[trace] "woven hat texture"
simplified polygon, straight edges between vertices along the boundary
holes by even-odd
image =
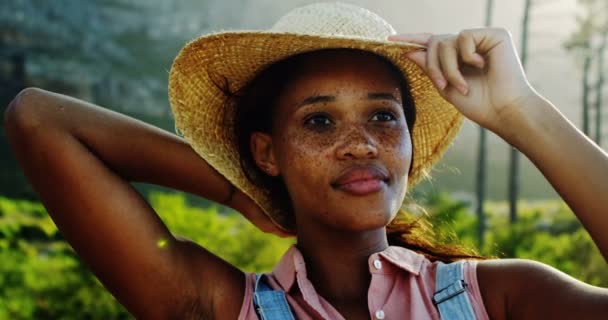
[[[425,50],[424,45],[387,41],[387,36],[397,33],[388,23],[376,14],[363,8],[343,3],[318,3],[294,9],[281,18],[269,31],[235,31],[207,34],[190,41],[180,50],[171,67],[169,78],[169,100],[175,120],[176,132],[184,138],[200,156],[233,184],[254,200],[276,224],[284,230],[293,232],[294,227],[288,218],[290,214],[273,207],[268,191],[255,186],[246,177],[241,168],[234,131],[234,106],[226,103],[228,98],[215,84],[225,82],[231,92],[236,92],[255,77],[257,73],[271,64],[293,55],[317,50],[347,48],[367,51],[385,57],[401,70],[409,82],[417,113],[416,122],[412,132],[414,156],[409,182],[410,187],[417,183],[441,157],[459,130],[462,123],[462,115],[450,104],[441,97],[430,80],[417,65],[405,57],[405,53],[415,50]]]

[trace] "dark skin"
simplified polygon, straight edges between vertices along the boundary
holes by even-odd
[[[410,138],[402,105],[398,79],[392,77],[387,67],[374,57],[357,54],[341,56],[337,64],[336,53],[326,52],[311,57],[305,62],[301,72],[288,84],[279,100],[272,134],[255,133],[251,140],[259,167],[270,168],[269,175],[281,175],[292,198],[296,218],[298,245],[307,262],[308,274],[318,292],[332,303],[346,318],[369,317],[367,309],[367,290],[371,278],[368,270],[367,259],[370,254],[383,250],[388,247],[385,227],[394,217],[405,195],[407,176],[412,154]],[[389,180],[380,192],[364,196],[352,196],[331,185],[343,171],[355,165],[373,165],[388,173]]]
[[[106,287],[138,319],[160,319],[237,318],[244,294],[244,273],[191,241],[172,235],[145,200],[128,183],[134,181],[159,184],[221,202],[228,195],[229,183],[209,166],[182,139],[141,122],[82,101],[37,89],[28,89],[19,94],[5,113],[5,130],[15,154],[29,180],[61,232]],[[395,79],[372,58],[339,56],[331,64],[310,60],[306,73],[298,75],[282,98],[272,134],[257,133],[252,136],[252,147],[258,166],[284,178],[293,201],[297,222],[298,246],[304,255],[311,280],[318,292],[348,319],[370,319],[366,298],[368,285],[367,256],[387,247],[385,228],[405,194],[411,152]],[[535,163],[587,228],[603,255],[608,257],[608,200],[603,194],[608,186],[608,155],[578,132],[549,102],[536,94],[517,67],[517,58],[508,33],[493,28],[461,32],[458,36],[401,35],[393,40],[422,43],[430,49],[407,55],[431,77],[441,94],[467,117],[489,129],[519,149]],[[569,319],[573,318],[602,319],[608,312],[608,290],[589,286],[540,263],[518,259],[480,262],[477,273],[484,302],[491,319]],[[330,183],[350,164],[368,162],[386,171],[390,178],[378,193],[359,198],[335,190]],[[251,200],[239,191],[229,204],[265,231],[280,233]],[[331,130],[320,133],[302,124],[313,112],[323,112],[327,119],[318,116],[312,123],[329,125]],[[311,96],[334,96],[329,100],[308,104],[295,111],[297,104]],[[564,144],[578,157],[562,156]],[[387,93],[395,95],[380,95],[383,99],[370,98],[370,93]],[[167,240],[167,246],[158,247],[158,240]]]

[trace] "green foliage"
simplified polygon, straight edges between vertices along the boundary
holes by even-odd
[[[460,243],[468,247],[476,248],[480,254],[488,257],[533,259],[552,266],[584,282],[601,287],[608,287],[608,270],[606,262],[589,235],[569,208],[562,201],[546,201],[534,203],[521,202],[518,220],[513,226],[509,224],[507,203],[488,203],[486,217],[488,224],[484,240],[485,246],[477,249],[477,220],[468,203],[455,200],[444,194],[437,194],[429,196],[423,206],[427,208],[429,218],[441,240],[446,243]]]
[[[151,193],[149,198],[152,206],[171,231],[176,235],[182,236],[192,240],[229,262],[245,271],[253,272],[266,271],[270,270],[288,248],[293,241],[292,239],[283,239],[263,233],[237,213],[232,211],[225,214],[218,214],[219,207],[213,206],[205,209],[195,208],[188,205],[183,195],[175,194]]]
[[[113,298],[96,278],[82,263],[62,237],[40,203],[0,197],[0,319],[132,319],[131,315]],[[515,225],[509,227],[506,203],[491,203],[487,205],[488,230],[484,248],[478,248],[479,252],[487,256],[528,258],[549,264],[583,281],[600,286],[608,286],[608,272],[605,262],[587,233],[564,204],[555,200],[539,203],[522,203],[520,219]],[[151,205],[174,234],[191,239],[227,261],[246,271],[269,271],[293,242],[293,239],[282,239],[262,233],[238,214],[213,205],[202,208],[192,206],[181,193],[153,193],[148,196]],[[476,242],[476,219],[468,203],[454,199],[444,194],[433,194],[421,205],[426,209],[428,217],[441,241],[473,247]]]
[[[41,204],[32,202],[12,200],[0,197],[0,319],[127,319],[131,316],[123,309],[79,260],[67,243],[63,241],[53,222],[49,217]]]
[[[63,239],[41,203],[0,197],[0,319],[132,319],[131,315],[119,304],[88,269],[84,266],[71,248]],[[151,193],[148,200],[172,232],[177,235],[191,239],[245,271],[269,271],[294,241],[264,234],[235,212],[218,215],[219,207],[198,208],[188,205],[183,194]]]

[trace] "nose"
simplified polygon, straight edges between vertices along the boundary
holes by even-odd
[[[369,159],[377,157],[378,153],[377,144],[375,140],[365,129],[360,126],[352,126],[345,135],[341,138],[342,142],[336,149],[336,155],[338,159]]]

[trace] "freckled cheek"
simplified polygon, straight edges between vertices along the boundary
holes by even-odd
[[[282,139],[282,151],[285,156],[282,162],[285,167],[286,178],[290,180],[298,180],[300,183],[313,185],[321,183],[329,164],[328,160],[331,156],[331,149],[333,138],[317,134],[313,132],[292,131],[285,134]]]
[[[392,162],[399,174],[406,174],[411,160],[412,152],[412,148],[409,134],[406,128],[398,127],[389,130],[385,130],[380,134],[378,136],[379,145],[386,158],[386,162]]]
[[[329,155],[332,146],[336,139],[335,135],[330,133],[325,133],[321,134],[313,132],[301,131],[297,131],[293,132],[288,132],[285,136],[285,144],[290,153],[294,154],[294,157],[318,159],[320,155]]]

